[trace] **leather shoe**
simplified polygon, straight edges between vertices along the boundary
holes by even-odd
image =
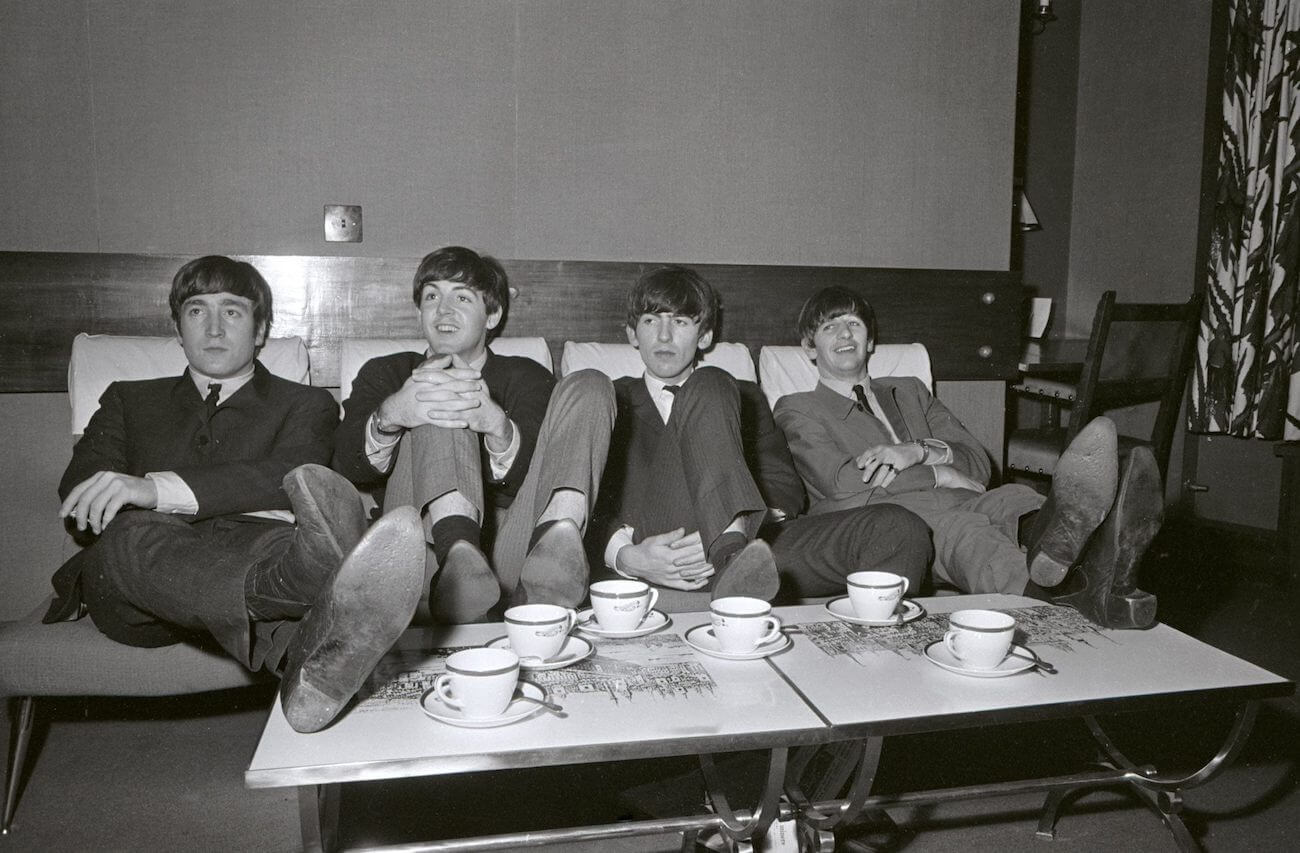
[[[567,518],[556,521],[541,537],[528,553],[522,564],[520,581],[524,594],[524,603],[545,603],[575,608],[586,597],[589,578],[589,567],[581,535],[577,526],[572,520]]]
[[[485,621],[487,613],[497,602],[500,596],[500,586],[483,552],[476,546],[465,540],[457,540],[450,548],[446,558],[431,583],[429,601],[430,613],[437,622],[449,624],[462,624]]]
[[[1056,603],[1071,605],[1092,621],[1104,627],[1122,629],[1150,627],[1156,621],[1157,597],[1137,588],[1137,571],[1142,559],[1160,528],[1163,514],[1163,490],[1158,467],[1150,448],[1137,445],[1128,455],[1113,508],[1088,545],[1070,583],[1071,591],[1053,598]]]
[[[332,722],[362,686],[379,661],[408,626],[419,601],[424,577],[424,543],[418,514],[412,507],[399,507],[375,523],[332,575],[305,617],[298,624],[282,678],[281,701],[286,719],[297,732],[317,732]]]
[[[1114,501],[1117,477],[1117,441],[1114,423],[1109,418],[1097,417],[1084,427],[1062,453],[1053,474],[1052,485],[1046,500],[1038,513],[1026,542],[1028,567],[1031,580],[1044,588],[1055,586],[1063,580]]]
[[[724,567],[719,568],[718,577],[712,590],[712,599],[730,596],[747,596],[770,601],[778,594],[780,581],[772,550],[764,540],[755,539],[746,544],[744,548],[734,554]]]
[[[300,600],[312,602],[320,590],[319,584],[333,572],[361,539],[366,530],[366,518],[359,493],[346,478],[326,467],[314,463],[293,468],[282,480],[282,486],[289,498],[295,516],[296,530],[287,558],[308,577],[314,577],[316,581]]]

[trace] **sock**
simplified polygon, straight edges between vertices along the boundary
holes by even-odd
[[[714,567],[716,571],[721,572],[729,562],[732,557],[746,546],[749,541],[742,531],[727,531],[718,536],[708,551],[708,560]]]
[[[431,528],[432,548],[439,565],[444,565],[451,547],[458,541],[466,541],[477,547],[481,547],[481,530],[479,524],[464,515],[449,515],[433,523]]]
[[[534,528],[527,547],[527,552],[531,552],[538,542],[556,523],[560,519],[552,519],[552,520],[541,522]]]
[[[1039,510],[1033,510],[1020,517],[1018,521],[1017,530],[1017,544],[1024,545],[1039,513]]]

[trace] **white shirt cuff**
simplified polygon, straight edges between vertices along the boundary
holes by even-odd
[[[484,441],[484,446],[488,454],[490,471],[493,481],[502,481],[509,472],[515,460],[521,444],[520,431],[513,421],[510,421],[512,438],[509,446],[500,453],[494,452]]]
[[[952,488],[967,489],[983,494],[987,489],[984,485],[965,476],[949,465],[937,465],[932,467],[936,488]]]
[[[156,487],[158,498],[155,510],[160,513],[193,515],[198,513],[198,501],[192,490],[177,473],[169,471],[146,473],[145,477],[153,481]]]
[[[607,544],[604,554],[604,560],[606,567],[625,577],[632,577],[618,569],[616,560],[619,550],[624,546],[633,544],[634,529],[630,526],[624,525],[614,532]]]
[[[375,426],[373,413],[367,421],[364,447],[367,459],[375,470],[382,473],[388,471],[392,466],[394,455],[402,434],[398,433],[390,436],[380,434]]]

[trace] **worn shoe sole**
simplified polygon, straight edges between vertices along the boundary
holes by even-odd
[[[575,608],[586,596],[590,573],[582,538],[575,523],[568,519],[560,519],[548,530],[528,553],[522,565],[520,582],[525,594],[525,603],[546,603]]]
[[[1047,498],[1036,519],[1026,558],[1031,580],[1043,587],[1054,587],[1062,581],[1083,550],[1089,538],[1107,515],[1115,498],[1118,475],[1116,429],[1111,419],[1099,416],[1086,425],[1063,452],[1054,471],[1052,485]]]
[[[712,594],[713,599],[729,596],[749,596],[769,601],[777,595],[780,585],[779,575],[771,549],[765,541],[754,539],[734,555],[722,572],[714,586]]]
[[[444,563],[439,569],[431,585],[429,606],[431,614],[437,622],[459,624],[482,621],[488,612],[497,602],[500,596],[500,585],[485,556],[479,548],[461,539],[453,544]]]
[[[298,545],[312,564],[332,568],[353,550],[366,531],[366,519],[360,496],[351,483],[339,474],[321,465],[307,464],[292,469],[282,480],[282,485],[291,502],[298,530]]]
[[[281,685],[282,708],[289,723],[297,732],[317,732],[333,721],[361,687],[378,662],[408,626],[422,593],[425,549],[418,512],[404,506],[389,513],[374,524],[349,553],[298,626]]]

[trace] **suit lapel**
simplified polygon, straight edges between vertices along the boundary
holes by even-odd
[[[872,391],[876,398],[878,404],[901,442],[911,441],[913,437],[895,397],[896,387],[872,379],[871,383]]]

